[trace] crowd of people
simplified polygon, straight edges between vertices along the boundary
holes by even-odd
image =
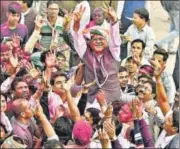
[[[1,77],[0,82],[1,100],[0,109],[1,113],[0,122],[0,144],[1,148],[45,148],[49,149],[54,148],[179,148],[179,57],[177,48],[174,41],[179,35],[179,7],[179,1],[161,1],[162,7],[168,12],[171,23],[171,31],[160,41],[156,41],[156,34],[150,24],[150,11],[145,4],[150,2],[150,1],[107,1],[92,9],[89,1],[71,1],[67,2],[50,0],[44,1],[20,0],[22,1],[1,1],[1,7],[3,11],[1,14],[1,46],[0,50],[1,54]],[[176,61],[174,73],[170,73],[165,70],[167,61],[170,54],[176,54]],[[74,3],[73,10],[69,9],[68,3]],[[167,49],[164,48],[164,44],[168,44]],[[115,2],[118,10],[113,7]]]

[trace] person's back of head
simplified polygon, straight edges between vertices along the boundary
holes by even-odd
[[[20,14],[21,12],[21,5],[17,2],[13,2],[9,4],[8,7],[8,12],[14,14]]]
[[[64,116],[57,118],[56,123],[55,121],[54,127],[55,131],[58,136],[60,141],[65,145],[66,145],[71,138],[72,134],[73,125],[70,119],[66,117],[62,117]]]
[[[78,120],[80,121],[77,121],[74,125],[72,133],[73,137],[74,140],[76,144],[82,146],[87,145],[91,142],[90,141],[92,134],[92,129],[91,125],[87,122],[83,120]]]
[[[147,9],[143,8],[138,8],[140,9],[136,9],[134,12],[134,13],[139,15],[141,19],[144,19],[146,23],[147,22],[149,21],[149,11],[148,13]]]

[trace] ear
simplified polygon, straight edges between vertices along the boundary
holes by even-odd
[[[173,133],[177,133],[178,128],[176,127],[172,127],[172,131]]]
[[[25,113],[23,111],[21,114],[22,117],[25,117]]]

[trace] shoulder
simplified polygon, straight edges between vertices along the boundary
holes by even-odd
[[[18,28],[21,29],[27,30],[27,26],[24,24],[18,24]]]
[[[179,148],[179,134],[177,134],[165,148]]]

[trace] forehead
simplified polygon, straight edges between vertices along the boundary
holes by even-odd
[[[135,14],[134,12],[133,17],[140,18],[140,15],[136,13]]]
[[[103,15],[103,11],[99,9],[97,10],[95,10],[93,14],[94,15],[100,15],[98,14]]]
[[[159,60],[163,60],[163,55],[159,54],[154,54],[153,57],[158,59]]]
[[[119,76],[124,76],[128,75],[127,71],[122,71],[124,72],[119,72]]]
[[[153,88],[152,87],[150,83],[144,83],[144,86],[149,88]]]
[[[147,81],[149,79],[145,77],[142,77],[138,80],[141,81]]]
[[[20,81],[22,82],[18,82],[16,86],[17,87],[28,86],[26,82]]]
[[[58,4],[54,3],[53,3],[49,5],[48,8],[59,8]]]
[[[59,76],[55,78],[55,82],[61,81],[65,81],[66,79],[66,77],[64,76]]]
[[[132,45],[133,48],[134,46],[137,47],[141,47],[142,49],[142,43],[140,42],[134,42]]]

